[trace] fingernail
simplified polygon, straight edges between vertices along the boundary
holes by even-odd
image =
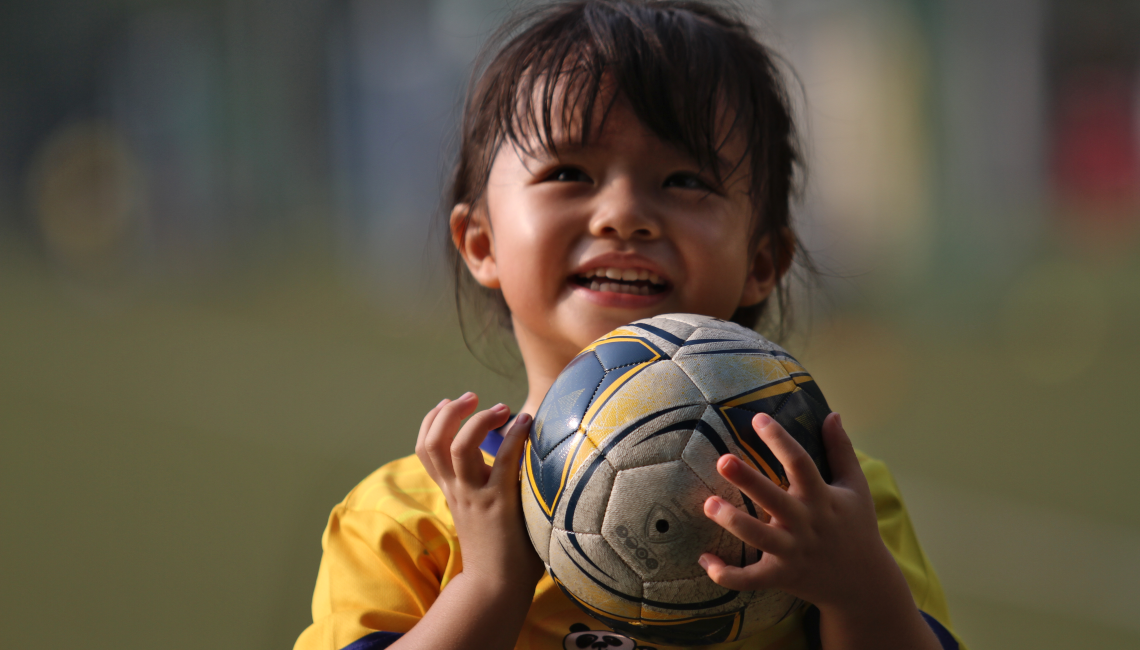
[[[500,413],[504,411],[508,410],[506,405],[502,403],[494,405],[491,410],[497,413]]]
[[[728,454],[722,456],[720,461],[721,469],[726,470],[736,469],[737,465],[736,465],[739,461],[735,456]]]
[[[464,401],[469,399],[474,396],[474,392],[468,391],[459,397],[456,401]]]
[[[698,564],[704,569],[707,570],[709,563],[703,554],[698,560]]]
[[[441,407],[446,404],[449,400],[448,398],[445,398],[439,402],[435,408],[437,408]]]
[[[764,428],[768,426],[772,421],[771,417],[764,413],[759,413],[754,419],[754,425],[758,428]]]
[[[517,426],[528,426],[532,419],[530,415],[526,413],[520,413],[516,418],[516,422]]]
[[[721,507],[719,500],[715,498],[710,498],[706,501],[705,506],[706,513],[711,516],[716,514],[720,511]]]
[[[841,430],[845,430],[843,426],[842,418],[840,414],[836,412],[836,418],[838,425],[839,426]]]

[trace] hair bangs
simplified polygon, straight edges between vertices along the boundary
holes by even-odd
[[[749,145],[739,160],[725,160],[721,153],[730,137],[741,137],[751,145],[756,129],[741,116],[756,115],[756,100],[748,90],[752,83],[747,67],[735,61],[733,48],[723,40],[725,26],[697,13],[683,2],[676,6],[588,3],[581,7],[582,14],[546,24],[523,35],[502,53],[508,64],[494,90],[497,116],[495,130],[501,135],[493,149],[507,142],[531,154],[539,150],[556,153],[560,144],[586,145],[603,124],[610,107],[618,98],[628,101],[637,119],[658,137],[690,156],[720,182],[744,163],[753,148]]]

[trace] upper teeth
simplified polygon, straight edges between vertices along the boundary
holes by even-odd
[[[637,269],[629,268],[623,269],[608,267],[600,267],[586,271],[581,274],[584,278],[602,277],[614,280],[630,281],[647,280],[654,284],[663,284],[661,277],[645,269]]]

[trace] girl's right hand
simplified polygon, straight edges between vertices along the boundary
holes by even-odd
[[[417,440],[416,453],[432,479],[440,486],[452,515],[460,542],[464,574],[483,589],[488,597],[502,596],[505,601],[516,600],[525,608],[529,607],[535,585],[545,569],[529,540],[522,513],[519,478],[520,461],[532,418],[528,414],[520,413],[505,433],[493,466],[487,465],[479,446],[490,431],[506,424],[511,414],[503,403],[475,414],[479,398],[469,392],[455,400],[443,400],[425,416]]]
[[[488,650],[507,650],[515,646],[533,598],[535,586],[544,568],[530,543],[523,518],[520,498],[519,465],[531,418],[521,413],[506,433],[493,466],[485,464],[479,446],[492,429],[506,425],[510,412],[503,404],[475,414],[478,400],[472,392],[454,401],[443,399],[422,421],[415,452],[431,477],[441,488],[453,518],[460,543],[462,571],[445,586],[417,624],[390,646],[393,650],[465,650],[474,646]]]

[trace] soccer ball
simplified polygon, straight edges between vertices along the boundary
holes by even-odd
[[[753,430],[751,420],[758,411],[770,414],[809,452],[825,479],[829,479],[819,430],[830,408],[812,378],[786,351],[750,330],[719,319],[688,314],[670,314],[642,320],[610,332],[583,350],[559,375],[537,411],[525,452],[522,502],[529,534],[552,579],[587,613],[620,632],[642,641],[671,645],[701,645],[736,640],[772,626],[801,607],[799,599],[777,590],[735,592],[713,583],[696,561],[706,551],[740,567],[757,561],[761,554],[703,515],[703,501],[715,494],[763,519],[768,516],[717,472],[715,463],[722,454],[734,454],[785,488],[789,485],[782,466]]]

